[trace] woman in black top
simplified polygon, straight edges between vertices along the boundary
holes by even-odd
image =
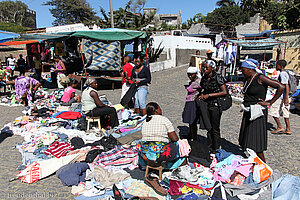
[[[137,90],[135,96],[135,102],[134,109],[135,107],[135,112],[143,116],[146,114],[146,99],[148,92],[149,94],[148,85],[150,84],[151,80],[151,74],[149,68],[145,67],[142,63],[143,59],[141,57],[137,57],[135,62],[135,66],[132,71],[131,76],[131,78],[136,85],[137,86]]]
[[[207,103],[207,110],[209,119],[211,126],[207,130],[207,135],[208,147],[211,153],[215,153],[213,152],[220,147],[220,123],[222,112],[219,103],[218,98],[221,96],[226,96],[227,92],[224,78],[220,75],[215,72],[216,67],[216,63],[211,60],[206,60],[204,64],[204,69],[205,75],[203,76],[200,84],[203,90],[201,96],[200,94],[199,99]]]
[[[244,149],[249,148],[253,150],[257,153],[258,157],[265,162],[265,159],[263,151],[267,150],[267,110],[266,106],[269,106],[275,102],[281,95],[284,90],[284,86],[278,82],[274,80],[270,79],[262,74],[257,73],[255,69],[259,65],[258,61],[252,59],[248,59],[242,63],[241,71],[245,77],[245,82],[243,90],[244,95],[244,99],[243,106],[244,112],[242,120],[239,138],[239,142],[240,146]],[[258,105],[265,106],[262,110],[263,115],[257,118],[251,119],[251,111],[255,113],[255,109],[250,110],[250,105]],[[270,86],[277,89],[275,94],[273,98],[269,101],[265,101],[268,86]]]

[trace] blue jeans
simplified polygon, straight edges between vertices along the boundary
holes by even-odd
[[[298,200],[300,197],[300,181],[299,177],[287,174],[285,175],[276,181],[272,183],[272,192],[273,198],[271,199],[278,200]]]
[[[136,92],[135,95],[135,106],[134,106],[135,108],[144,109],[146,108],[146,99],[148,92],[148,87],[146,86],[147,87],[143,86],[139,86],[141,87],[138,87]]]

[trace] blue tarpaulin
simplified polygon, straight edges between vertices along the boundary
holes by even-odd
[[[278,41],[278,40],[270,38],[266,38],[268,39],[252,40],[227,40],[233,43],[237,44],[243,48],[246,49],[265,49],[274,48],[272,47],[280,44],[283,43]]]
[[[0,30],[0,43],[1,43],[11,40],[20,36],[21,35],[11,32],[9,32]]]
[[[260,33],[250,34],[242,34],[243,36],[248,37],[254,37],[252,38],[259,37],[270,37],[271,34],[276,31],[280,31],[278,29],[276,30],[266,30]]]

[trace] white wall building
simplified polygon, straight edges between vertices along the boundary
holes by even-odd
[[[182,36],[164,35],[166,36],[153,36],[154,42],[153,40],[154,48],[157,48],[160,43],[162,43],[160,47],[169,48],[188,49],[208,49],[213,50],[214,48],[211,39],[207,38],[190,37]]]
[[[48,27],[46,29],[46,33],[52,33],[63,32],[80,31],[87,31],[91,30],[94,31],[99,29],[101,28],[95,25],[96,24],[89,26],[85,26],[85,25],[81,23],[77,23],[77,24],[64,25],[60,26]]]
[[[166,59],[160,62],[150,63],[150,68],[151,72],[158,71],[170,68],[186,65],[189,63],[191,56],[195,54],[196,50],[200,50],[203,55],[209,49],[216,53],[216,49],[213,45],[212,39],[204,38],[190,37],[182,36],[166,35],[164,36],[153,36],[153,47],[158,48],[159,46],[164,48],[163,54],[166,54]]]

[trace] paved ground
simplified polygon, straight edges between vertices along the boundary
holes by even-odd
[[[70,192],[71,188],[63,186],[58,178],[54,175],[38,182],[33,184],[27,184],[16,181],[10,183],[7,181],[17,173],[16,167],[21,164],[21,154],[15,149],[13,149],[14,145],[23,141],[21,137],[17,136],[6,138],[3,142],[0,138],[0,158],[1,162],[0,175],[0,199],[72,199],[73,195]],[[154,101],[159,103],[163,110],[163,114],[172,121],[178,132],[185,134],[187,130],[187,125],[182,123],[181,116],[184,106],[186,93],[183,85],[187,83],[188,80],[186,76],[185,68],[176,68],[159,72],[153,73],[152,85],[150,87],[150,93],[148,97],[148,102]],[[291,115],[291,122],[293,135],[289,136],[285,135],[276,135],[268,134],[268,149],[265,154],[268,164],[274,169],[279,169],[283,174],[287,173],[299,176],[300,152],[299,139],[300,117],[296,115]],[[239,105],[232,105],[234,106],[223,114],[221,126],[222,148],[235,152],[239,152],[238,141],[238,136],[242,115],[239,111]],[[0,127],[21,115],[22,107],[8,107],[0,106],[1,111],[0,120]],[[118,89],[114,90],[102,90],[98,92],[102,94],[105,93],[112,103],[118,103],[121,90]],[[206,138],[206,131],[198,131],[199,139],[205,143]],[[273,119],[269,119],[270,125],[274,124]]]

